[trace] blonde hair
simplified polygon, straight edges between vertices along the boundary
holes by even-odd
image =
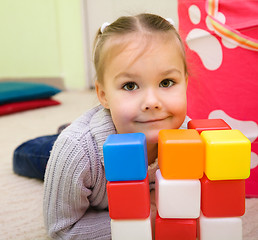
[[[181,47],[182,58],[184,66],[185,74],[188,74],[188,70],[186,61],[185,52],[184,46],[180,36],[174,26],[168,21],[160,16],[152,14],[145,13],[134,16],[124,16],[119,18],[111,24],[105,27],[102,32],[100,27],[95,38],[93,56],[96,73],[96,78],[99,83],[103,83],[105,56],[103,49],[104,44],[111,38],[115,36],[123,36],[130,33],[135,33],[144,31],[166,33],[172,33],[179,44],[180,49]]]

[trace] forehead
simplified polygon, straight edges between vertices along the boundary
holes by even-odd
[[[141,54],[148,50],[152,50],[156,42],[159,42],[163,44],[168,43],[175,44],[176,42],[176,38],[174,34],[170,32],[169,33],[157,32],[151,33],[153,32],[136,32],[134,33],[130,33],[122,35],[113,36],[108,39],[103,48],[103,55],[107,57],[106,58],[110,60],[120,54],[129,51],[133,52],[137,57],[137,54]]]
[[[181,51],[181,47],[175,36],[173,32],[159,33],[150,33],[132,33],[121,36],[110,37],[106,43],[104,52],[105,58],[104,62],[105,66],[105,70],[109,69],[111,65],[117,64],[121,66],[122,64],[120,60],[123,60],[124,65],[129,67],[135,63],[139,59],[150,59],[153,57],[157,58],[157,64],[159,57],[170,59],[176,59],[181,58],[180,65],[183,63],[183,55]]]

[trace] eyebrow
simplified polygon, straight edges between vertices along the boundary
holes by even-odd
[[[173,68],[169,69],[161,73],[161,75],[165,76],[173,73],[177,73],[181,74],[181,71],[176,68]]]
[[[138,78],[139,76],[139,75],[131,73],[126,72],[122,72],[118,74],[115,77],[116,80],[122,77],[132,79]],[[175,73],[181,74],[181,71],[176,68],[173,68],[166,70],[160,73],[161,76],[166,76],[170,74]]]
[[[122,72],[115,76],[115,79],[118,79],[122,77],[129,78],[135,78],[139,76],[137,74],[133,74],[125,72]]]

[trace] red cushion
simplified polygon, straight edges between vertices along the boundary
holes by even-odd
[[[26,101],[17,102],[0,105],[0,116],[23,111],[50,106],[58,105],[61,104],[61,103],[55,100],[48,98],[50,99],[41,99]]]

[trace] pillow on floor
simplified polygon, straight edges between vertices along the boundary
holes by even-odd
[[[61,90],[52,86],[45,84],[41,83],[21,82],[0,82],[0,105],[3,104],[14,102],[29,100],[38,99],[49,98],[54,95],[60,92],[61,92]]]
[[[36,100],[24,101],[12,103],[8,103],[6,104],[0,105],[0,116],[18,112],[44,107],[58,105],[62,103],[52,99],[38,99]]]

